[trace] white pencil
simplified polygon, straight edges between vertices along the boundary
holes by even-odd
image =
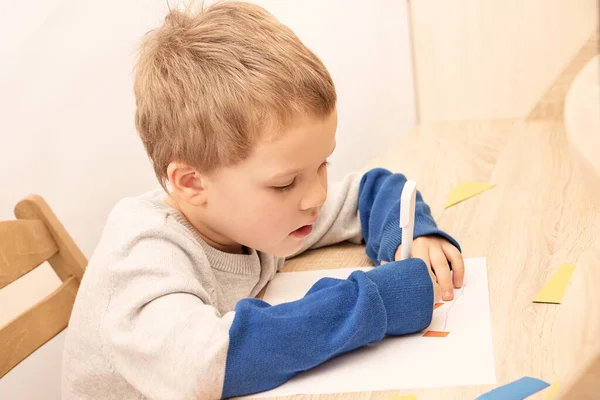
[[[405,184],[401,194],[400,203],[400,227],[402,230],[402,242],[401,259],[403,260],[411,257],[411,253],[414,231],[415,208],[416,204],[416,181],[408,180]]]

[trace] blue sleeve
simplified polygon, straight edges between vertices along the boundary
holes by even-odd
[[[383,261],[394,261],[395,252],[401,243],[401,229],[399,225],[400,207],[400,198],[402,190],[407,179],[402,174],[394,174],[387,170],[380,168],[376,168],[365,173],[362,178],[359,189],[359,199],[358,203],[359,213],[367,254],[375,265],[379,265]],[[438,235],[444,237],[460,250],[459,244],[450,236],[438,228],[431,214],[429,206],[424,202],[421,193],[417,191],[415,215],[414,238],[429,235]]]
[[[259,299],[243,299],[236,305],[235,316],[229,332],[230,340],[227,357],[223,390],[223,398],[238,396],[269,390],[282,384],[298,373],[316,366],[335,356],[380,340],[386,335],[400,335],[419,331],[430,325],[433,308],[433,292],[432,283],[425,263],[419,259],[402,260],[403,268],[398,268],[394,262],[367,272],[356,271],[346,280],[326,278],[316,283],[303,298],[297,301],[273,306]]]

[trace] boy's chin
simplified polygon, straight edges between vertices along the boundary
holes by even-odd
[[[302,247],[304,240],[294,240],[294,242],[290,243],[286,241],[278,246],[274,246],[268,249],[263,250],[262,252],[278,257],[286,258],[295,255]]]

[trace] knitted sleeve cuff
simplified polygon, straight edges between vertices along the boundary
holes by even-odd
[[[433,285],[425,262],[420,259],[413,258],[405,260],[386,264],[366,273],[369,278],[377,285],[379,293],[383,301],[387,317],[387,324],[386,335],[402,335],[421,331],[431,324],[434,300]]]

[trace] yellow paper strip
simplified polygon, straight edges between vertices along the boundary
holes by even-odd
[[[398,396],[387,399],[388,400],[417,400],[416,396],[411,394],[410,395],[406,395]]]
[[[453,189],[450,193],[446,204],[444,208],[450,207],[462,201],[477,195],[495,186],[495,184],[490,184],[478,182],[470,181],[461,184]]]
[[[532,302],[545,303],[549,303],[560,304],[561,302],[567,286],[575,269],[575,265],[565,264],[567,265],[561,265],[555,273],[551,277]]]
[[[546,395],[544,398],[544,400],[552,400],[559,390],[559,382],[557,379],[551,386],[550,390]]]

